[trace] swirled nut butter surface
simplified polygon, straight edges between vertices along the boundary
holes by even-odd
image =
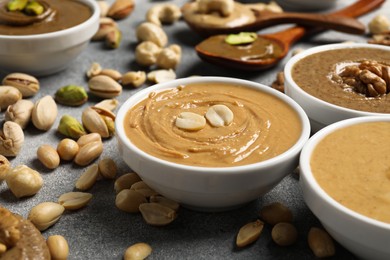
[[[369,48],[345,48],[325,51],[313,54],[303,58],[294,65],[292,69],[292,77],[298,86],[311,95],[330,103],[340,106],[357,110],[382,113],[390,113],[390,51],[381,50]]]
[[[313,153],[310,161],[311,169],[316,180],[326,193],[338,202],[348,208],[371,218],[390,223],[390,140],[389,136],[390,130],[390,122],[371,122],[350,126],[337,130],[326,137],[317,145]]]
[[[140,149],[153,156],[176,163],[196,166],[217,167],[227,167],[250,164],[266,160],[276,156],[286,151],[296,143],[301,133],[302,127],[300,120],[296,112],[287,104],[276,97],[255,89],[238,85],[232,85],[220,83],[188,84],[187,85],[152,93],[128,111],[124,120],[125,132],[130,141]],[[182,127],[180,120],[191,120],[195,122],[194,127]],[[221,118],[221,124],[215,123],[217,118]],[[203,116],[207,120],[199,120]]]
[[[37,8],[32,8],[33,11],[29,11],[28,6],[21,10],[12,8],[9,0],[0,0],[0,35],[29,35],[53,32],[70,28],[82,23],[91,17],[92,11],[88,6],[77,0],[38,0],[33,2]]]

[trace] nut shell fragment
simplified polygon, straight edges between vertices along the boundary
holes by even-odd
[[[3,128],[0,132],[0,154],[4,156],[16,156],[19,152],[21,149],[24,142],[24,133],[20,125],[16,123],[11,121],[8,121],[4,123]]]
[[[2,84],[7,86],[11,86],[17,88],[21,93],[23,97],[23,98],[28,97],[30,97],[34,95],[38,92],[40,88],[39,81],[33,76],[27,74],[21,73],[11,73],[6,76],[3,80]]]

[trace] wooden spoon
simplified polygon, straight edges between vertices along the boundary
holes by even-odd
[[[323,14],[301,13],[286,12],[280,13],[256,10],[249,5],[241,4],[235,1],[235,14],[227,17],[211,14],[202,14],[197,11],[197,2],[191,2],[183,5],[182,10],[183,14],[183,18],[189,26],[191,28],[202,36],[207,36],[219,34],[228,34],[246,31],[257,31],[264,28],[276,25],[291,23],[307,26],[320,27],[353,34],[363,34],[365,31],[365,26],[357,20],[350,17],[342,16],[335,14]]]
[[[204,46],[208,46],[206,42],[217,36],[212,36],[195,46],[195,49],[200,58],[211,63],[227,67],[244,70],[251,70],[253,71],[266,69],[275,65],[283,59],[287,54],[291,45],[300,39],[305,35],[311,33],[318,33],[324,29],[296,26],[279,32],[271,34],[258,35],[258,39],[270,42],[274,47],[279,49],[278,55],[265,55],[267,56],[252,59],[232,58],[222,55],[217,55],[204,49]],[[365,14],[377,8],[385,2],[385,0],[360,0],[345,8],[332,13],[332,15],[336,15],[352,17],[357,17]],[[224,44],[221,44],[220,49],[224,49]],[[229,45],[226,43],[225,47]]]

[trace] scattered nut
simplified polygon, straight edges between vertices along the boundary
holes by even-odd
[[[390,20],[386,16],[382,14],[378,14],[369,22],[368,27],[371,34],[380,34],[386,32],[390,30]]]
[[[49,130],[51,128],[55,121],[58,113],[57,106],[54,100],[51,96],[47,95],[42,98],[36,101],[34,105],[34,107],[32,111],[32,122],[36,128],[45,131]]]
[[[21,73],[12,73],[10,74],[9,74],[3,79],[2,84],[7,86],[11,86],[17,88],[21,93],[23,98],[30,97],[34,95],[38,92],[40,88],[39,81],[33,76],[27,74]]]
[[[88,165],[89,164],[94,160],[100,156],[103,151],[103,145],[101,141],[93,141],[95,142],[88,143],[82,146],[79,145],[80,149],[76,156],[75,155],[74,161],[77,165],[84,166]]]
[[[122,77],[122,75],[119,71],[112,69],[102,69],[99,74],[100,75],[104,75],[109,77],[115,80],[115,81],[119,81]]]
[[[135,52],[135,59],[138,64],[142,66],[151,66],[155,64],[157,60],[157,57],[161,51],[161,47],[152,41],[144,41],[137,45]]]
[[[174,221],[177,216],[175,211],[172,209],[168,207],[162,205],[158,203],[150,202],[152,203],[144,203],[139,206],[139,209],[146,223],[153,226],[162,226],[167,225]]]
[[[273,81],[271,87],[279,91],[284,93],[284,86],[285,78],[284,73],[285,72],[282,71],[278,72],[276,78],[274,82]]]
[[[93,107],[95,107],[111,111],[114,111],[117,107],[119,103],[118,100],[114,99],[105,99],[98,103]]]
[[[298,237],[298,233],[295,227],[290,223],[280,222],[273,227],[271,234],[273,241],[277,244],[281,246],[287,246],[291,245],[295,243]]]
[[[50,169],[54,169],[58,167],[60,163],[60,157],[57,152],[57,150],[50,146],[45,144],[46,145],[41,145],[37,150],[37,155],[38,159],[46,168]]]
[[[152,82],[156,83],[160,83],[165,82],[176,79],[176,73],[171,69],[167,70],[156,70],[152,71],[147,74],[147,79]]]
[[[4,180],[6,179],[8,172],[11,168],[11,167],[10,163],[8,159],[2,155],[0,155],[0,183]]]
[[[122,91],[122,86],[117,82],[111,78],[107,76],[103,75],[97,75],[99,76],[92,77],[88,82],[89,89],[91,93],[99,97],[106,98],[112,98],[116,97],[120,95]]]
[[[118,28],[114,28],[107,33],[105,37],[105,46],[111,49],[117,49],[120,45],[122,38],[122,33]]]
[[[126,189],[130,189],[133,184],[137,182],[141,181],[141,179],[136,173],[132,172],[133,173],[127,173],[117,178],[114,184],[114,188],[116,193],[118,193],[122,190]]]
[[[163,4],[157,4],[150,8],[146,14],[146,20],[159,26],[161,26],[163,22],[164,23],[171,24],[179,20],[182,14],[180,9],[177,5],[170,3],[167,3]]]
[[[3,125],[3,129],[1,130],[0,131],[0,155],[7,156],[14,156],[18,155],[18,154],[21,149],[24,142],[24,134],[22,129],[20,125],[14,122],[10,121],[6,121]]]
[[[125,189],[121,191],[116,195],[115,206],[122,211],[123,211],[131,213],[138,213],[139,211],[139,206],[143,203],[147,203],[147,199],[140,193],[134,190],[126,189]]]
[[[107,16],[117,20],[126,18],[128,16],[132,13],[133,10],[135,5],[134,0],[115,0],[115,1],[110,7],[107,13]]]
[[[39,172],[32,169],[25,165],[19,165],[9,171],[6,177],[6,182],[9,188],[14,195],[18,198],[30,196],[35,195],[41,188],[43,184],[43,180]]]
[[[100,18],[99,23],[99,28],[98,30],[92,38],[93,41],[97,41],[104,40],[107,34],[111,31],[118,28],[118,24],[112,19],[108,17],[103,17],[105,18]],[[87,72],[88,79],[89,78],[93,75],[89,76]]]
[[[175,45],[170,45],[169,47],[165,48],[161,51],[157,57],[156,64],[159,68],[166,69],[175,69],[178,64],[180,63],[181,59],[181,48],[179,45],[173,44]]]
[[[76,141],[73,140],[68,138],[65,138],[58,143],[57,147],[57,151],[61,159],[67,161],[73,160],[79,151],[79,146]]]
[[[208,13],[217,12],[222,16],[226,17],[230,15],[234,12],[234,0],[199,0],[197,1],[198,5],[198,11],[201,13]]]
[[[143,242],[134,244],[126,249],[124,257],[124,260],[141,260],[145,259],[151,254],[152,250],[151,246],[145,243],[141,243]]]
[[[109,9],[110,7],[109,3],[108,2],[103,0],[99,0],[98,2],[97,0],[98,7],[99,5],[100,13],[100,17],[103,18],[101,17],[106,17]]]
[[[321,258],[329,257],[334,255],[335,253],[335,246],[333,240],[328,233],[324,230],[319,228],[313,227],[309,230],[308,237],[308,243],[310,248],[313,252],[316,257]]]
[[[63,105],[70,106],[80,106],[85,103],[86,103],[88,99],[88,95],[84,88],[80,86],[72,85],[68,85],[63,87],[62,87],[56,91],[55,96],[55,101]]]
[[[292,222],[293,218],[293,215],[290,209],[281,203],[279,202],[275,202],[263,207],[260,212],[260,216],[262,220],[271,225],[275,225],[281,222]]]
[[[84,191],[89,189],[94,185],[97,180],[99,173],[98,165],[97,164],[93,164],[87,168],[82,174],[76,182],[75,187],[79,190]]]
[[[149,202],[153,202],[158,203],[162,205],[170,208],[174,210],[174,211],[178,211],[178,210],[180,206],[177,202],[167,198],[160,195],[153,195],[149,197]]]
[[[86,73],[86,74],[88,78],[89,79],[100,74],[102,70],[102,68],[100,64],[96,62],[93,62],[90,67]]]
[[[0,86],[0,110],[8,109],[6,108],[10,105],[16,104],[15,103],[18,101],[22,99],[22,94],[17,88],[9,86]]]
[[[77,141],[77,145],[78,144],[80,148],[90,143],[95,142],[102,142],[101,136],[99,134],[95,133],[91,133],[80,137]]]
[[[60,120],[57,130],[60,133],[68,137],[75,139],[79,138],[82,136],[87,134],[82,124],[75,118],[69,115],[63,115]]]
[[[111,111],[100,108],[94,107],[87,107],[82,113],[82,122],[84,126],[89,132],[94,133],[98,133],[101,137],[106,138],[112,136],[115,132],[115,125],[114,127],[115,115]]]
[[[68,259],[69,253],[69,246],[67,241],[63,236],[59,235],[52,235],[48,237],[46,242],[50,252],[51,258],[53,260],[64,260]]]
[[[25,129],[31,119],[32,112],[34,105],[33,101],[23,99],[19,100],[14,104],[9,106],[8,107],[5,113],[5,120],[14,122],[20,125],[22,129]]]
[[[38,230],[43,231],[53,225],[59,220],[63,213],[65,209],[63,206],[57,203],[51,202],[43,202],[33,207],[30,211],[28,215],[28,220],[29,220],[35,225]]]
[[[61,195],[58,199],[58,203],[63,206],[66,210],[77,210],[86,206],[91,200],[93,196],[92,194],[83,192],[69,192]]]
[[[175,121],[175,124],[178,128],[191,131],[196,131],[200,130],[204,128],[206,124],[206,119],[202,116],[195,113],[189,112],[181,112],[177,117]]]
[[[264,225],[264,224],[261,220],[256,220],[256,221],[248,223],[241,227],[237,235],[236,241],[236,245],[239,247],[244,247],[256,241],[259,237],[263,229]]]
[[[98,164],[99,170],[100,175],[104,178],[109,179],[115,179],[117,172],[117,167],[115,161],[110,158],[105,158],[101,160],[100,160]]]
[[[233,121],[234,116],[233,113],[227,106],[223,105],[212,105],[208,110],[205,115],[206,118],[211,125],[215,127],[227,126],[231,124]]]
[[[145,83],[146,79],[146,73],[143,71],[132,71],[125,73],[122,77],[121,81],[123,85],[130,85],[134,87],[138,87]]]
[[[130,188],[130,190],[132,190],[136,191],[140,193],[145,197],[148,198],[154,195],[158,195],[158,193],[149,187],[146,183],[142,181],[138,181],[138,182],[132,184]]]
[[[137,27],[136,32],[136,36],[139,42],[140,41],[149,41],[153,42],[159,46],[160,47],[164,47],[168,42],[168,38],[166,34],[161,27],[158,26],[153,23],[148,22],[144,22]]]

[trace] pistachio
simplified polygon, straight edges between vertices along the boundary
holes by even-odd
[[[37,229],[41,231],[45,230],[56,223],[60,218],[62,215],[64,211],[64,207],[61,205],[57,203],[51,202],[43,202],[33,207],[30,211],[28,215],[28,220],[29,220],[35,225]]]
[[[103,158],[105,159],[100,160],[98,164],[100,175],[104,178],[109,179],[113,179],[116,177],[117,171],[117,166],[115,162],[115,161],[110,158]]]
[[[28,2],[28,0],[12,0],[7,3],[7,10],[10,11],[22,11],[26,6]]]
[[[93,141],[95,142],[88,143],[83,146],[81,146],[79,151],[76,156],[75,155],[74,161],[77,165],[84,166],[88,165],[89,164],[94,160],[100,156],[103,151],[103,145],[101,141]]]
[[[57,130],[62,134],[66,136],[71,138],[76,139],[86,134],[87,134],[82,124],[75,118],[69,115],[63,115],[60,120]]]
[[[57,106],[54,100],[51,96],[47,95],[40,99],[35,102],[34,107],[32,113],[32,121],[35,127],[41,130],[42,130],[46,131],[50,129],[54,123],[58,113]]]
[[[241,32],[237,34],[231,34],[227,36],[226,35],[225,42],[231,45],[237,45],[248,44],[254,42],[257,38],[257,33],[249,32]]]
[[[134,0],[116,0],[110,7],[108,11],[107,16],[117,20],[126,18],[129,14],[130,15],[133,10],[135,5]]]
[[[69,192],[63,194],[59,197],[58,202],[60,205],[64,206],[65,209],[70,210],[76,210],[86,206],[91,200],[93,196],[92,194],[83,192]]]
[[[121,31],[117,28],[113,28],[115,29],[109,31],[106,35],[105,37],[105,41],[106,47],[110,48],[111,49],[117,49],[120,45],[122,39],[122,35]]]
[[[101,136],[99,134],[95,133],[91,133],[80,137],[77,141],[77,145],[78,144],[80,148],[86,145],[87,144],[94,142],[101,142]]]
[[[107,1],[101,0],[99,1],[97,1],[98,7],[99,5],[100,13],[100,17],[106,17],[110,6],[109,5]]]
[[[55,149],[49,145],[41,145],[37,150],[37,155],[38,159],[46,168],[50,169],[54,169],[58,167],[60,163],[60,159],[59,155]]]
[[[158,203],[150,202],[152,203],[144,203],[139,206],[139,209],[146,223],[150,225],[157,226],[163,226],[168,224],[175,220],[176,216],[176,212],[172,209],[168,207],[162,205]]]
[[[55,101],[61,104],[69,106],[79,106],[83,104],[88,100],[88,96],[87,93],[83,87],[74,85],[69,85],[62,87],[56,91],[55,96]]]
[[[86,73],[86,76],[89,78],[91,78],[100,74],[102,70],[102,68],[100,64],[96,62],[93,62],[90,67]]]
[[[26,128],[31,119],[32,111],[34,106],[33,102],[29,100],[21,99],[14,104],[9,106],[8,107],[5,113],[5,120],[14,122],[20,125],[22,129]]]
[[[1,130],[0,133],[0,154],[4,156],[16,156],[19,152],[22,147],[24,140],[24,134],[22,128],[18,124],[11,121],[8,121],[4,123],[2,132]]]
[[[114,99],[106,99],[96,104],[95,105],[94,107],[100,108],[111,111],[114,111],[117,107],[119,103],[118,100]]]
[[[134,244],[126,249],[124,257],[124,260],[141,260],[145,259],[151,254],[152,250],[151,246],[145,243],[141,242],[139,243]]]
[[[127,189],[125,189],[121,191],[116,195],[115,204],[116,206],[119,210],[131,213],[138,213],[139,211],[139,206],[143,203],[147,203],[147,199],[140,193],[136,191]]]
[[[39,81],[34,77],[30,75],[22,73],[12,73],[10,74],[9,74],[3,79],[2,84],[7,86],[11,86],[17,88],[22,94],[23,98],[32,96],[36,94],[39,90],[40,88]]]
[[[103,75],[99,75],[90,79],[88,83],[89,89],[91,93],[99,97],[106,98],[113,98],[120,95],[122,91],[122,86],[117,82],[111,78],[107,76]]]
[[[5,180],[9,170],[10,170],[11,166],[9,160],[5,157],[2,155],[0,155],[0,183],[4,180]]]
[[[248,223],[241,227],[236,238],[236,245],[239,247],[244,247],[256,241],[259,237],[263,229],[264,225],[263,221],[257,220],[256,221]]]
[[[130,85],[134,87],[138,87],[142,85],[146,80],[146,73],[143,71],[132,71],[125,73],[122,77],[121,81],[123,85]]]
[[[82,122],[84,126],[89,132],[96,133],[100,134],[102,138],[106,138],[112,136],[115,132],[115,125],[114,127],[115,115],[111,111],[100,108],[94,107],[87,107],[82,113]]]
[[[89,189],[94,185],[97,180],[99,173],[98,165],[97,164],[93,164],[87,168],[82,174],[76,182],[75,187],[79,190],[80,190],[84,191]]]
[[[69,246],[67,241],[63,236],[59,235],[52,235],[48,237],[46,242],[50,252],[51,259],[54,260],[64,260],[68,259],[69,251]]]
[[[22,99],[22,94],[17,88],[10,86],[0,86],[0,110],[2,110],[6,109],[9,105],[13,105],[14,104],[21,99]]]
[[[76,155],[79,151],[79,146],[76,141],[73,140],[68,138],[65,138],[58,143],[57,147],[57,151],[61,159],[67,161],[73,160]]]
[[[44,11],[44,6],[39,3],[40,2],[34,1],[29,1],[24,10],[25,13],[29,15],[34,15],[36,16],[42,14]]]
[[[119,71],[112,69],[102,69],[100,73],[98,74],[100,75],[104,75],[109,77],[115,80],[115,81],[119,81],[122,77],[122,75]]]
[[[32,169],[25,165],[19,165],[9,171],[6,177],[6,182],[9,188],[14,195],[18,198],[35,195],[41,188],[43,184],[43,180],[39,172]]]
[[[132,172],[133,173],[127,173],[123,175],[122,175],[118,178],[116,180],[114,184],[114,188],[116,192],[117,193],[118,193],[122,190],[126,189],[130,189],[133,184],[137,182],[141,181],[141,179],[136,173]]]
[[[112,19],[108,17],[103,17],[105,18],[100,18],[99,23],[99,28],[98,30],[92,38],[92,40],[97,41],[105,39],[107,33],[116,28],[118,28],[118,26],[116,22]]]

